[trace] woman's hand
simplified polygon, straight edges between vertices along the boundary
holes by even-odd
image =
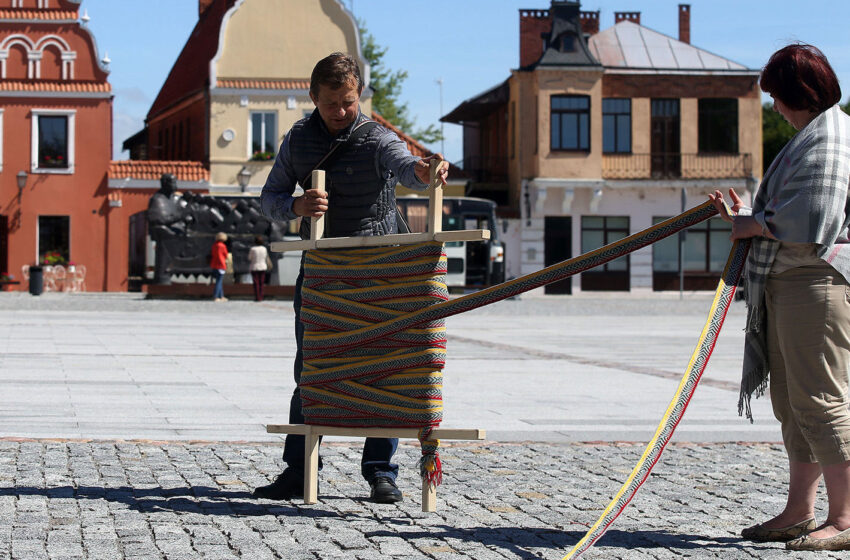
[[[709,199],[713,202],[715,207],[718,211],[721,218],[725,221],[732,223],[739,212],[741,208],[745,206],[741,198],[735,193],[734,189],[729,189],[730,198],[732,202],[731,213],[727,210],[721,191],[717,190],[712,194],[708,195]]]
[[[732,224],[732,232],[730,238],[734,241],[740,239],[745,239],[760,236],[762,236],[762,226],[751,216],[745,216],[735,215]]]

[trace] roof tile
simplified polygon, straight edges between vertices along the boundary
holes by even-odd
[[[372,113],[372,119],[395,133],[407,144],[408,148],[413,155],[420,157],[426,157],[434,154],[416,140],[403,132],[389,121],[378,113],[374,111]]]
[[[109,173],[109,179],[121,179],[128,178],[144,180],[159,180],[164,173],[171,173],[180,181],[209,181],[209,172],[199,161],[165,161],[143,160],[118,160],[110,162]]]
[[[87,82],[65,81],[32,80],[0,80],[0,91],[48,91],[71,92],[107,92],[111,91],[111,85],[107,82]]]
[[[78,18],[78,12],[73,10],[27,9],[7,9],[0,9],[0,20],[75,20]]]
[[[217,79],[217,87],[222,88],[249,89],[273,89],[277,90],[288,89],[298,89],[307,90],[310,86],[310,81],[305,79]]]

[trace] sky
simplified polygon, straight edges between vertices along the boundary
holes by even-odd
[[[407,105],[417,127],[442,126],[438,119],[465,101],[504,81],[519,64],[519,9],[549,9],[550,0],[340,0],[363,23],[379,45],[388,49],[383,61],[385,68],[409,72],[399,97]],[[198,0],[83,0],[80,9],[91,18],[88,25],[95,37],[100,55],[111,59],[109,80],[114,91],[114,159],[128,159],[129,153],[120,151],[122,141],[143,128],[145,116],[198,19]],[[850,37],[846,28],[850,17],[850,2],[829,0],[691,0],[691,44],[754,69],[762,68],[771,54],[788,43],[799,41],[814,44],[825,53],[836,72],[843,89],[842,104],[850,98]],[[600,30],[614,25],[614,11],[641,11],[641,25],[677,39],[678,35],[678,4],[688,0],[619,0],[615,2],[593,0],[582,4],[582,10],[600,11]],[[441,151],[452,163],[462,159],[462,127],[447,123],[442,125],[446,139],[427,146],[434,151]]]

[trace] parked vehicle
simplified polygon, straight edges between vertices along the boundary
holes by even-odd
[[[498,223],[496,219],[496,203],[485,199],[469,197],[443,197],[443,231],[458,230],[483,229],[490,230],[490,239],[478,242],[446,242],[445,247],[448,262],[447,285],[451,288],[479,288],[504,282],[505,276],[504,245],[499,239]],[[397,198],[397,207],[412,233],[427,231],[428,197],[404,196]]]

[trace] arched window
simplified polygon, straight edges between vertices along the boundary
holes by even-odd
[[[63,63],[61,53],[57,46],[51,44],[44,48],[42,52],[42,57],[40,63],[40,69],[39,78],[45,80],[59,80],[63,78],[62,67]]]
[[[11,80],[24,80],[29,78],[28,66],[29,68],[28,51],[25,45],[19,43],[15,43],[8,50],[9,54],[4,66],[5,66],[4,78]]]

